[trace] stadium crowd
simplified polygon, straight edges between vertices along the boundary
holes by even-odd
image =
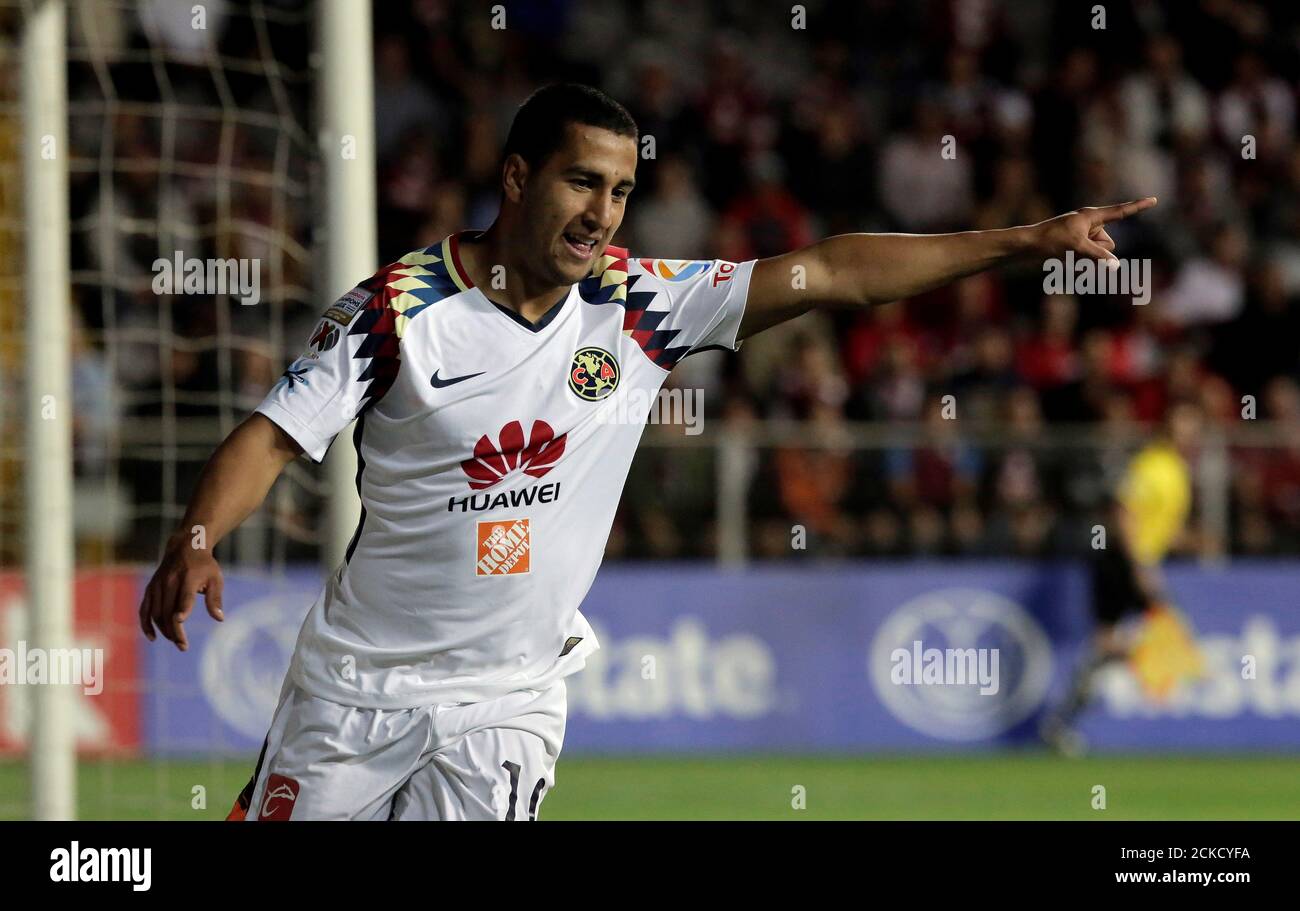
[[[832,234],[855,231],[939,232],[1030,223],[1073,208],[1157,195],[1159,207],[1113,228],[1120,257],[1149,262],[1149,304],[1134,304],[1131,295],[1047,294],[1039,262],[979,275],[915,299],[861,311],[818,312],[746,341],[741,354],[704,353],[681,362],[669,384],[702,391],[710,429],[778,418],[801,422],[794,438],[758,453],[749,470],[750,547],[754,556],[1067,555],[1083,551],[1103,494],[1122,468],[1125,449],[1100,444],[1157,422],[1172,400],[1198,401],[1208,434],[1239,430],[1248,395],[1257,421],[1280,426],[1280,445],[1230,448],[1230,534],[1218,541],[1193,522],[1180,553],[1288,554],[1300,551],[1300,151],[1296,133],[1300,6],[1284,2],[1137,0],[1104,4],[1104,29],[1089,4],[990,0],[807,2],[802,24],[788,4],[551,0],[509,5],[500,30],[487,4],[411,0],[375,4],[375,93],[381,263],[463,228],[485,228],[496,213],[500,150],[514,109],[540,83],[567,78],[598,85],[624,103],[653,142],[616,242],[639,256],[739,261],[778,254]],[[146,273],[162,241],[124,227],[123,218],[171,206],[169,223],[218,255],[276,256],[248,239],[200,229],[222,211],[311,249],[311,205],[271,206],[274,194],[254,179],[235,181],[228,199],[179,172],[165,181],[155,169],[113,174],[131,211],[106,220],[99,211],[101,170],[74,173],[74,215],[90,227],[74,236],[82,262]],[[130,416],[216,413],[202,395],[169,403],[158,391],[165,379],[198,394],[230,382],[247,411],[297,350],[324,303],[311,293],[311,256],[278,255],[279,269],[263,293],[288,307],[282,348],[178,346],[167,368],[140,352],[102,375],[88,421],[115,406]],[[618,558],[707,557],[717,552],[715,451],[644,446],[633,468],[608,555]],[[233,138],[237,168],[283,177],[282,193],[309,179],[311,148],[280,141],[270,131],[240,130]],[[116,156],[158,161],[165,139],[154,118],[124,113],[116,119]],[[192,64],[169,63],[170,93],[218,106],[220,93],[199,49]],[[204,37],[224,55],[264,54],[263,40],[231,3],[232,12]],[[854,448],[846,429],[859,420],[919,429],[920,446]],[[196,39],[145,21],[160,5],[118,23],[123,48]],[[117,290],[115,326],[158,326],[158,299]],[[156,67],[120,65],[112,72],[116,91],[150,100],[161,98]],[[167,316],[178,337],[212,338],[220,309],[215,303]],[[102,276],[94,273],[76,289],[85,324],[95,338],[105,331]],[[218,161],[221,137],[197,122],[168,153]],[[286,102],[254,79],[231,83],[241,106],[281,112]],[[73,66],[74,97],[101,97],[103,80],[88,66]],[[1055,428],[1093,428],[1098,446],[1049,446]],[[230,331],[265,338],[256,308],[243,308]],[[297,117],[310,108],[310,81],[284,82]],[[95,162],[97,135],[73,120],[78,155]],[[963,435],[966,427],[1000,428],[997,445],[977,445]],[[104,346],[88,343],[82,362],[92,374]],[[955,396],[958,420],[944,417],[943,395]],[[794,525],[808,534],[804,551],[791,548]]]

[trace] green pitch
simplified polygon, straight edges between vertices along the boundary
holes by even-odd
[[[959,758],[881,757],[749,757],[603,759],[560,758],[555,789],[543,801],[544,820],[671,820],[923,819],[927,820],[1300,819],[1300,779],[1295,758],[1284,756],[1249,758],[1141,756],[1069,760],[1029,753]],[[252,759],[247,762],[84,762],[79,773],[79,808],[83,819],[222,819],[251,772]],[[26,770],[20,763],[0,762],[0,819],[25,819]],[[1106,809],[1092,809],[1094,786],[1105,786]],[[793,808],[800,787],[805,809]],[[199,796],[206,796],[206,808],[193,808]]]

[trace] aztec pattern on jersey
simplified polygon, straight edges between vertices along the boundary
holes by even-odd
[[[352,357],[370,360],[367,366],[357,380],[368,384],[361,400],[360,414],[384,396],[395,381],[400,365],[400,342],[411,319],[433,304],[467,287],[447,265],[453,254],[448,239],[422,250],[414,251],[382,269],[357,287],[373,294],[362,310],[357,314],[348,332],[349,336],[365,336]]]
[[[623,332],[634,341],[653,362],[665,370],[670,370],[690,350],[688,345],[671,345],[681,330],[657,328],[670,313],[666,310],[651,310],[650,305],[656,300],[657,292],[653,290],[638,291],[633,290],[641,275],[628,276],[628,249],[609,246],[594,265],[590,276],[579,283],[579,293],[586,302],[593,304],[617,303],[624,308]]]

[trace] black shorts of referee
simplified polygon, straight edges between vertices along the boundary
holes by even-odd
[[[1101,625],[1114,625],[1126,616],[1141,613],[1150,605],[1150,601],[1137,582],[1136,567],[1132,558],[1120,546],[1097,550],[1091,564],[1092,586],[1092,604],[1095,620]]]

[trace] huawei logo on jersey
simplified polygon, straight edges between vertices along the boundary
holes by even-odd
[[[526,446],[520,421],[513,421],[501,427],[498,447],[487,434],[480,437],[474,448],[473,458],[462,461],[462,468],[469,477],[471,490],[481,490],[493,486],[517,468],[534,477],[541,477],[548,473],[564,452],[567,433],[556,437],[550,425],[543,420],[534,420]]]

